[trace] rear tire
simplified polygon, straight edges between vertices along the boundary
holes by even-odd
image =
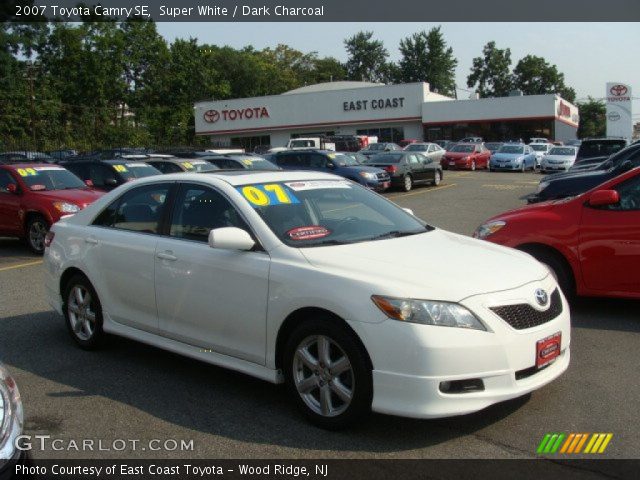
[[[436,170],[435,173],[433,183],[434,186],[438,186],[441,182],[442,178],[442,173],[441,175],[440,171]]]
[[[97,348],[104,342],[104,338],[102,309],[98,296],[90,282],[84,275],[78,274],[71,277],[65,286],[63,294],[63,311],[69,333],[75,342],[82,348],[86,350],[92,350]]]
[[[44,243],[45,237],[50,227],[46,219],[41,215],[34,215],[29,220],[26,227],[26,233],[25,240],[28,247],[35,253],[39,255],[43,255],[45,248]]]
[[[405,175],[403,179],[403,185],[402,187],[403,191],[408,192],[413,189],[413,181],[411,175]]]
[[[347,427],[370,413],[373,394],[372,372],[366,352],[352,332],[330,317],[308,319],[302,323],[292,332],[287,341],[283,359],[285,380],[289,393],[302,413],[311,423],[328,430],[337,430]]]
[[[472,160],[471,166],[471,170],[474,171],[476,170],[476,164],[475,159],[473,162]]]

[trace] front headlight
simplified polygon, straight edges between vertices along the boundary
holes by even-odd
[[[81,210],[80,207],[74,204],[66,202],[54,202],[54,206],[59,212],[68,214],[71,213],[76,213]]]
[[[377,178],[376,174],[368,172],[359,172],[359,175],[364,178],[368,180],[376,180]]]
[[[505,221],[498,220],[483,224],[477,228],[473,235],[474,238],[484,239],[500,230],[506,225]]]
[[[540,182],[537,188],[536,194],[537,193],[539,193],[546,188],[549,184],[550,183],[546,181],[544,182]]]
[[[464,307],[456,303],[388,297],[383,296],[373,295],[371,298],[378,308],[390,318],[396,320],[426,325],[453,327],[481,330],[486,331],[487,329],[480,320],[475,317],[474,314]]]
[[[23,413],[22,404],[17,386],[12,378],[4,367],[0,364],[0,468],[4,460],[12,459],[16,455],[15,442],[17,437],[22,434],[23,420]]]

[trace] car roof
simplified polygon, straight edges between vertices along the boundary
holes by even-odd
[[[274,182],[302,181],[313,180],[346,180],[342,177],[331,174],[313,171],[279,170],[253,170],[244,169],[240,170],[217,170],[209,172],[199,173],[186,172],[167,174],[160,176],[151,176],[135,180],[137,184],[157,181],[178,180],[183,182],[190,181],[202,181],[203,178],[215,178],[223,181],[233,186]]]
[[[0,168],[3,167],[8,167],[11,169],[15,170],[19,168],[39,168],[46,167],[64,169],[64,165],[45,163],[47,162],[19,162],[21,163],[16,163],[0,164]]]

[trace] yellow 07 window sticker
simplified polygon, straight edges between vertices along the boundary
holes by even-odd
[[[123,173],[128,171],[126,167],[124,165],[116,164],[118,165],[113,165],[114,171],[115,169],[118,173],[119,172]]]
[[[264,184],[260,185],[252,185],[237,187],[237,189],[249,203],[256,207],[289,204],[298,204],[300,202],[291,191],[288,191],[282,184]]]
[[[182,162],[182,165],[186,168],[190,170],[195,168],[194,167],[193,164],[189,162]]]
[[[37,175],[37,171],[33,168],[18,168],[17,171],[20,176],[24,177]]]

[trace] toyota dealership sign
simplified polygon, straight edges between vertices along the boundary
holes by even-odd
[[[609,82],[606,86],[606,132],[607,136],[622,137],[631,140],[633,127],[632,118],[632,97],[631,86],[618,82]]]

